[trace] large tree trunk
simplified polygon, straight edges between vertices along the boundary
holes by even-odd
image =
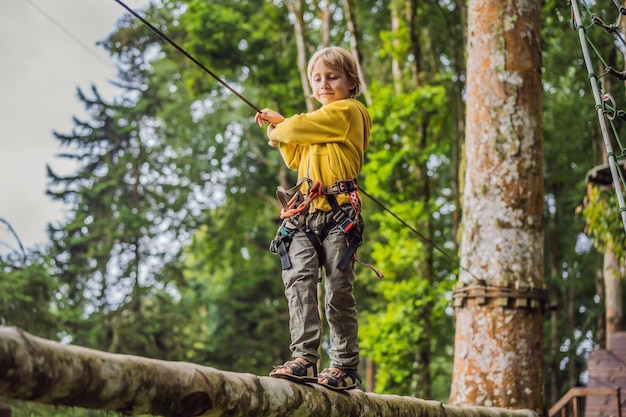
[[[462,257],[459,284],[454,293],[456,310],[455,354],[450,402],[457,405],[478,405],[511,408],[527,408],[539,411],[543,409],[543,363],[542,308],[546,298],[543,280],[543,235],[542,226],[543,196],[540,20],[541,0],[470,0],[468,6],[467,105],[466,144],[467,162],[463,214]]]
[[[538,417],[532,410],[511,411],[499,408],[474,407],[464,408],[443,405],[439,402],[389,395],[379,395],[353,390],[344,394],[336,393],[316,385],[300,385],[281,379],[223,371],[183,362],[168,362],[134,356],[107,353],[75,346],[64,345],[35,337],[16,328],[0,327],[0,394],[12,398],[51,404],[73,406],[124,412],[130,414],[145,414],[169,416],[275,416],[328,417],[351,416],[407,417]]]

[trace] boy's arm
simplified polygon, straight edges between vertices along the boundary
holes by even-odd
[[[287,143],[278,143],[278,147],[282,157],[287,167],[291,169],[298,169],[301,160],[302,152],[302,146],[297,144]]]
[[[300,114],[292,116],[275,126],[277,127],[270,134],[270,139],[276,142],[284,143],[316,144],[334,142],[343,142],[347,140],[346,134],[350,128],[353,121],[353,112],[358,112],[348,100],[342,100],[325,106],[313,112]]]

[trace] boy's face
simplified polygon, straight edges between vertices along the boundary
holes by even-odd
[[[350,96],[350,90],[356,87],[354,80],[349,80],[344,72],[327,66],[323,62],[319,62],[312,67],[310,77],[312,90],[315,98],[323,105],[331,103],[338,100],[344,99]]]

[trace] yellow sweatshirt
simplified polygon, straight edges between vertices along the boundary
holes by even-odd
[[[269,136],[271,140],[279,143],[279,149],[288,168],[298,170],[298,178],[309,178],[315,181],[321,181],[325,188],[332,185],[337,181],[356,179],[360,173],[364,160],[364,151],[368,148],[371,125],[371,119],[365,106],[356,99],[348,98],[330,103],[313,112],[294,115],[279,123]],[[332,211],[324,195],[314,201],[310,210]],[[337,194],[337,202],[341,205],[350,202],[347,194]]]

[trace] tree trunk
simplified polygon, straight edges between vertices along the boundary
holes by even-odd
[[[605,315],[606,319],[606,330],[607,336],[612,332],[621,331],[623,326],[623,314],[621,280],[622,275],[621,272],[622,268],[615,254],[612,243],[607,245],[604,252],[603,267],[605,294],[606,311]]]
[[[419,85],[420,72],[422,71],[422,66],[421,64],[423,60],[421,44],[419,40],[419,34],[418,15],[417,11],[418,7],[418,0],[407,0],[405,4],[407,27],[409,39],[409,52],[416,58],[411,61],[408,61],[411,71],[412,76],[411,76],[413,85]]]
[[[343,0],[344,14],[350,42],[350,50],[356,61],[358,74],[361,81],[361,91],[365,99],[366,105],[372,105],[372,100],[371,95],[369,94],[365,75],[362,69],[360,49],[358,43],[358,31],[356,22],[352,12],[351,0]]]
[[[342,394],[314,385],[297,384],[281,379],[223,371],[183,362],[168,362],[134,356],[107,353],[80,347],[64,345],[33,336],[16,328],[0,327],[0,394],[11,398],[65,406],[74,406],[136,414],[190,417],[195,416],[302,416],[328,417],[350,416],[411,417],[419,415],[425,417],[538,417],[532,410],[511,411],[497,408],[475,407],[464,408],[444,405],[438,402],[390,395],[378,395],[355,390]]]
[[[307,68],[307,64],[306,33],[306,27],[303,14],[303,0],[287,0],[286,4],[289,11],[294,17],[294,34],[296,38],[297,50],[297,64],[300,76],[302,88],[306,103],[308,112],[314,111],[315,107],[314,101],[311,97],[312,93],[308,79]]]
[[[465,155],[465,123],[464,116],[466,113],[465,106],[465,102],[463,98],[465,86],[464,82],[460,78],[454,82],[453,106],[454,130],[455,137],[452,143],[451,154],[453,175],[451,184],[452,192],[452,200],[456,208],[457,208],[452,215],[452,235],[454,239],[454,253],[458,252],[458,245],[460,241],[460,237],[459,233],[461,220],[460,216],[464,186],[464,176],[466,164]],[[464,46],[466,42],[467,30],[466,18],[467,16],[467,8],[465,2],[460,2],[459,6],[460,10],[462,33],[462,42],[456,42],[454,48],[454,58],[455,73],[459,74],[463,72],[462,59],[465,50]]]
[[[598,314],[596,321],[596,331],[595,338],[599,349],[607,349],[607,331],[608,329],[606,320],[608,316],[606,310],[604,315]],[[602,305],[604,303],[606,307],[605,299],[606,300],[605,288],[603,272],[599,269],[595,274],[594,281],[596,294],[598,295],[598,304]]]
[[[412,384],[414,388],[412,395],[432,398],[432,360],[431,356],[433,335],[433,320],[429,314],[423,320],[422,336],[416,347],[414,369],[414,374],[412,378]],[[423,184],[419,194],[423,205],[423,209],[427,214],[434,211],[431,205],[431,179],[427,174],[426,162],[416,164],[415,177],[416,182]],[[431,286],[435,285],[435,258],[433,245],[427,245],[424,249],[424,260],[416,268],[420,276]],[[421,124],[421,130],[419,134],[419,148],[421,153],[427,152],[428,144],[428,121]],[[429,241],[433,240],[435,234],[433,221],[426,221],[421,224],[418,220],[419,228],[425,234]],[[423,307],[425,311],[432,311],[435,304],[433,300],[428,300]]]
[[[402,86],[403,82],[401,64],[396,54],[393,54],[392,57],[391,67],[392,71],[392,78],[395,94],[398,95],[402,94],[403,90]],[[399,36],[400,26],[399,14],[398,12],[396,2],[392,2],[391,9],[391,31],[393,38],[393,44],[395,50],[398,46],[400,35]]]
[[[571,285],[567,287],[566,294],[565,310],[566,312],[566,334],[571,335],[575,334],[576,326],[574,318],[576,313],[576,305],[575,301],[574,290]],[[570,347],[568,354],[568,358],[570,362],[567,367],[567,386],[572,387],[579,385],[579,376],[576,367],[572,362],[576,352]]]
[[[543,232],[542,228],[543,196],[540,18],[541,0],[469,0],[468,7],[467,110],[466,139],[467,164],[464,197],[460,281],[454,293],[456,312],[455,354],[450,402],[457,405],[474,405],[532,409],[539,412],[543,409],[543,362],[542,309],[547,296],[543,282]]]
[[[322,23],[321,28],[322,43],[322,47],[326,47],[330,46],[331,20],[332,22],[331,16],[331,12],[330,8],[331,6],[330,2],[325,2],[321,5],[322,11],[320,18]],[[318,7],[320,6],[318,1]]]

